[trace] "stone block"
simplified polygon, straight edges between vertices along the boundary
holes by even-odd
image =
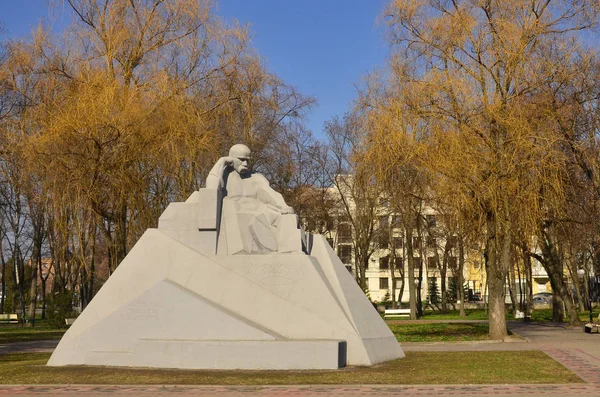
[[[218,226],[221,211],[220,204],[222,198],[217,189],[203,188],[196,192],[192,196],[196,195],[199,209],[198,212],[198,229],[203,230],[216,230]]]
[[[178,202],[176,203],[170,203],[159,218],[158,225],[158,229],[163,230],[186,231],[191,231],[198,230],[197,224],[197,220],[199,208],[197,204],[193,203],[188,203]]]
[[[298,217],[294,214],[287,214],[281,216],[280,222],[277,231],[279,244],[278,251],[281,253],[297,253],[302,252],[302,237],[303,231],[298,226]]]
[[[282,370],[321,369],[336,369],[345,366],[345,341],[313,340],[269,341],[181,340],[168,340],[142,339],[137,342],[131,352],[99,351],[89,352],[86,357],[86,365],[114,365],[132,367],[176,368],[193,369],[259,369]]]

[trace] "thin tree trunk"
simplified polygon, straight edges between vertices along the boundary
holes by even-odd
[[[418,317],[423,317],[422,291],[423,279],[423,270],[424,266],[422,258],[420,258],[418,271],[417,288],[417,313]]]
[[[398,303],[398,307],[401,307],[404,289],[405,289],[405,279],[406,271],[405,266],[406,260],[405,256],[405,252],[403,249],[403,252],[401,264],[401,268],[396,269],[399,270],[401,283],[398,292],[398,297],[397,299]]]
[[[511,310],[515,315],[517,308],[516,284],[515,282],[514,271],[514,270],[512,265],[511,267],[507,273],[507,283],[509,291],[509,293],[511,301]]]
[[[46,308],[47,302],[46,297],[47,293],[46,288],[47,290],[47,277],[43,277],[42,272],[42,268],[38,269],[38,273],[40,274],[41,282],[41,288],[42,308],[41,319],[45,320],[46,318]]]
[[[444,313],[448,312],[447,311],[447,303],[448,305],[447,299],[446,286],[447,264],[447,257],[445,254],[444,257],[442,261],[443,262],[440,270],[441,288],[441,311]]]
[[[525,312],[525,316],[530,317],[533,310],[533,287],[532,264],[531,258],[528,252],[528,247],[524,244],[522,248],[523,252],[523,260],[524,264],[527,287],[527,296]]]
[[[462,238],[459,234],[458,238],[459,250],[458,267],[456,277],[457,275],[457,293],[459,297],[460,301],[459,309],[460,311],[460,317],[466,317],[465,306],[465,293],[463,285],[464,281],[464,274],[463,276],[465,258],[464,251],[464,243]]]
[[[3,252],[4,252],[3,247],[3,240],[1,235],[0,237],[0,262],[2,270],[1,275],[1,283],[0,290],[1,294],[0,299],[0,313],[4,313],[5,306],[6,292],[6,279],[7,273],[6,264]]]
[[[412,226],[410,225],[405,228],[406,239],[405,244],[407,259],[408,282],[409,294],[410,316],[410,320],[417,320],[417,292],[415,280],[415,275],[414,258],[412,242],[413,235]]]
[[[15,245],[15,250],[13,255],[14,265],[14,269],[15,273],[14,276],[20,310],[21,318],[21,324],[24,325],[25,323],[26,312],[24,290],[24,267],[23,260],[19,244],[17,242]]]
[[[31,273],[30,301],[28,317],[29,317],[29,325],[34,328],[35,324],[35,320],[38,291],[38,270],[41,266],[41,252],[43,240],[43,218],[38,215],[36,224],[33,225],[34,230],[33,241],[33,247],[31,261],[32,275]]]
[[[394,247],[392,247],[391,251],[392,253],[389,258],[389,262],[388,265],[390,273],[391,283],[391,297],[392,309],[396,309],[397,307],[396,297],[395,268],[396,256]]]
[[[34,262],[37,262],[40,260],[39,255],[34,255],[31,266],[32,270],[31,279],[31,283],[29,295],[30,295],[30,300],[28,314],[28,325],[34,328],[35,324],[35,320],[37,301],[37,294],[38,290],[37,286],[38,272],[38,264]]]
[[[523,284],[522,273],[520,267],[517,263],[517,260],[515,260],[515,268],[517,273],[518,287],[518,292],[519,310],[523,311],[524,313],[524,301],[525,291],[523,291]]]

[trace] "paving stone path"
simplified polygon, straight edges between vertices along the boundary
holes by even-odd
[[[33,385],[0,386],[0,397],[9,396],[36,397],[44,396],[53,397],[81,396],[85,397],[112,396],[143,396],[152,397],[175,396],[213,396],[224,397],[257,396],[275,397],[280,396],[420,396],[428,397],[441,396],[500,396],[515,397],[519,396],[538,397],[556,396],[571,397],[600,397],[600,334],[585,334],[581,328],[574,329],[550,324],[542,324],[510,322],[510,329],[524,338],[525,342],[501,343],[412,343],[403,345],[404,351],[462,351],[541,350],[581,377],[585,383],[565,385],[318,385],[296,386],[149,386],[65,385]],[[0,344],[0,353],[19,351],[19,347],[14,343],[10,348]],[[25,350],[30,351],[35,350],[35,343],[29,343],[21,346]],[[45,342],[39,346],[46,351],[52,348],[52,343]]]

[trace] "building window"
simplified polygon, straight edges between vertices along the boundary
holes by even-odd
[[[415,269],[418,269],[422,264],[421,258],[419,257],[413,257],[413,264]]]
[[[404,266],[403,259],[402,257],[395,257],[395,268],[399,270],[403,270]]]
[[[389,236],[387,232],[384,232],[379,235],[379,248],[382,249],[387,249],[389,245]]]
[[[379,204],[381,207],[388,208],[389,206],[389,199],[385,197],[380,197],[379,200]]]
[[[450,236],[447,238],[447,242],[446,244],[449,248],[453,248],[456,247],[457,243],[457,236]]]
[[[427,258],[428,269],[436,269],[438,268],[438,264],[437,259],[435,256],[431,256]]]
[[[380,229],[384,229],[388,228],[389,224],[389,218],[386,214],[385,216],[380,216],[379,219],[379,225]]]
[[[394,238],[393,236],[393,244],[395,249],[401,249],[403,246],[403,238],[399,236],[395,236]]]
[[[327,231],[333,230],[334,225],[333,218],[329,217],[328,216],[325,222],[325,226]]]
[[[386,276],[386,278],[379,278],[379,289],[382,290],[388,290],[389,288],[389,280]]]
[[[436,239],[432,237],[428,237],[427,240],[427,247],[430,248],[436,248]]]
[[[392,227],[395,228],[400,228],[401,224],[401,219],[400,215],[393,215],[392,220]]]
[[[338,227],[338,243],[351,242],[352,236],[352,228],[350,224],[339,224]]]
[[[379,257],[379,268],[382,269],[389,269],[389,256]]]
[[[457,257],[453,256],[449,256],[448,259],[448,266],[450,266],[450,268],[455,269],[457,266]]]
[[[421,246],[421,238],[419,237],[413,237],[413,249],[419,249]]]
[[[338,245],[338,256],[342,262],[342,263],[347,264],[351,263],[352,257],[352,246],[350,245]]]
[[[341,215],[337,217],[337,220],[338,224],[347,223],[349,223],[351,220],[349,216],[347,215]]]
[[[426,215],[426,220],[428,228],[429,227],[436,227],[437,222],[436,217],[435,215]]]

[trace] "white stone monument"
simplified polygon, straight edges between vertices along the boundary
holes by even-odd
[[[394,336],[323,237],[304,233],[298,226],[297,216],[262,175],[248,171],[249,149],[243,145],[234,145],[229,156],[220,159],[211,171],[205,188],[193,193],[185,203],[171,203],[160,217],[158,228],[147,230],[95,297],[65,334],[48,362],[49,366],[88,365],[201,369],[332,369],[350,365],[371,365],[405,356]]]

